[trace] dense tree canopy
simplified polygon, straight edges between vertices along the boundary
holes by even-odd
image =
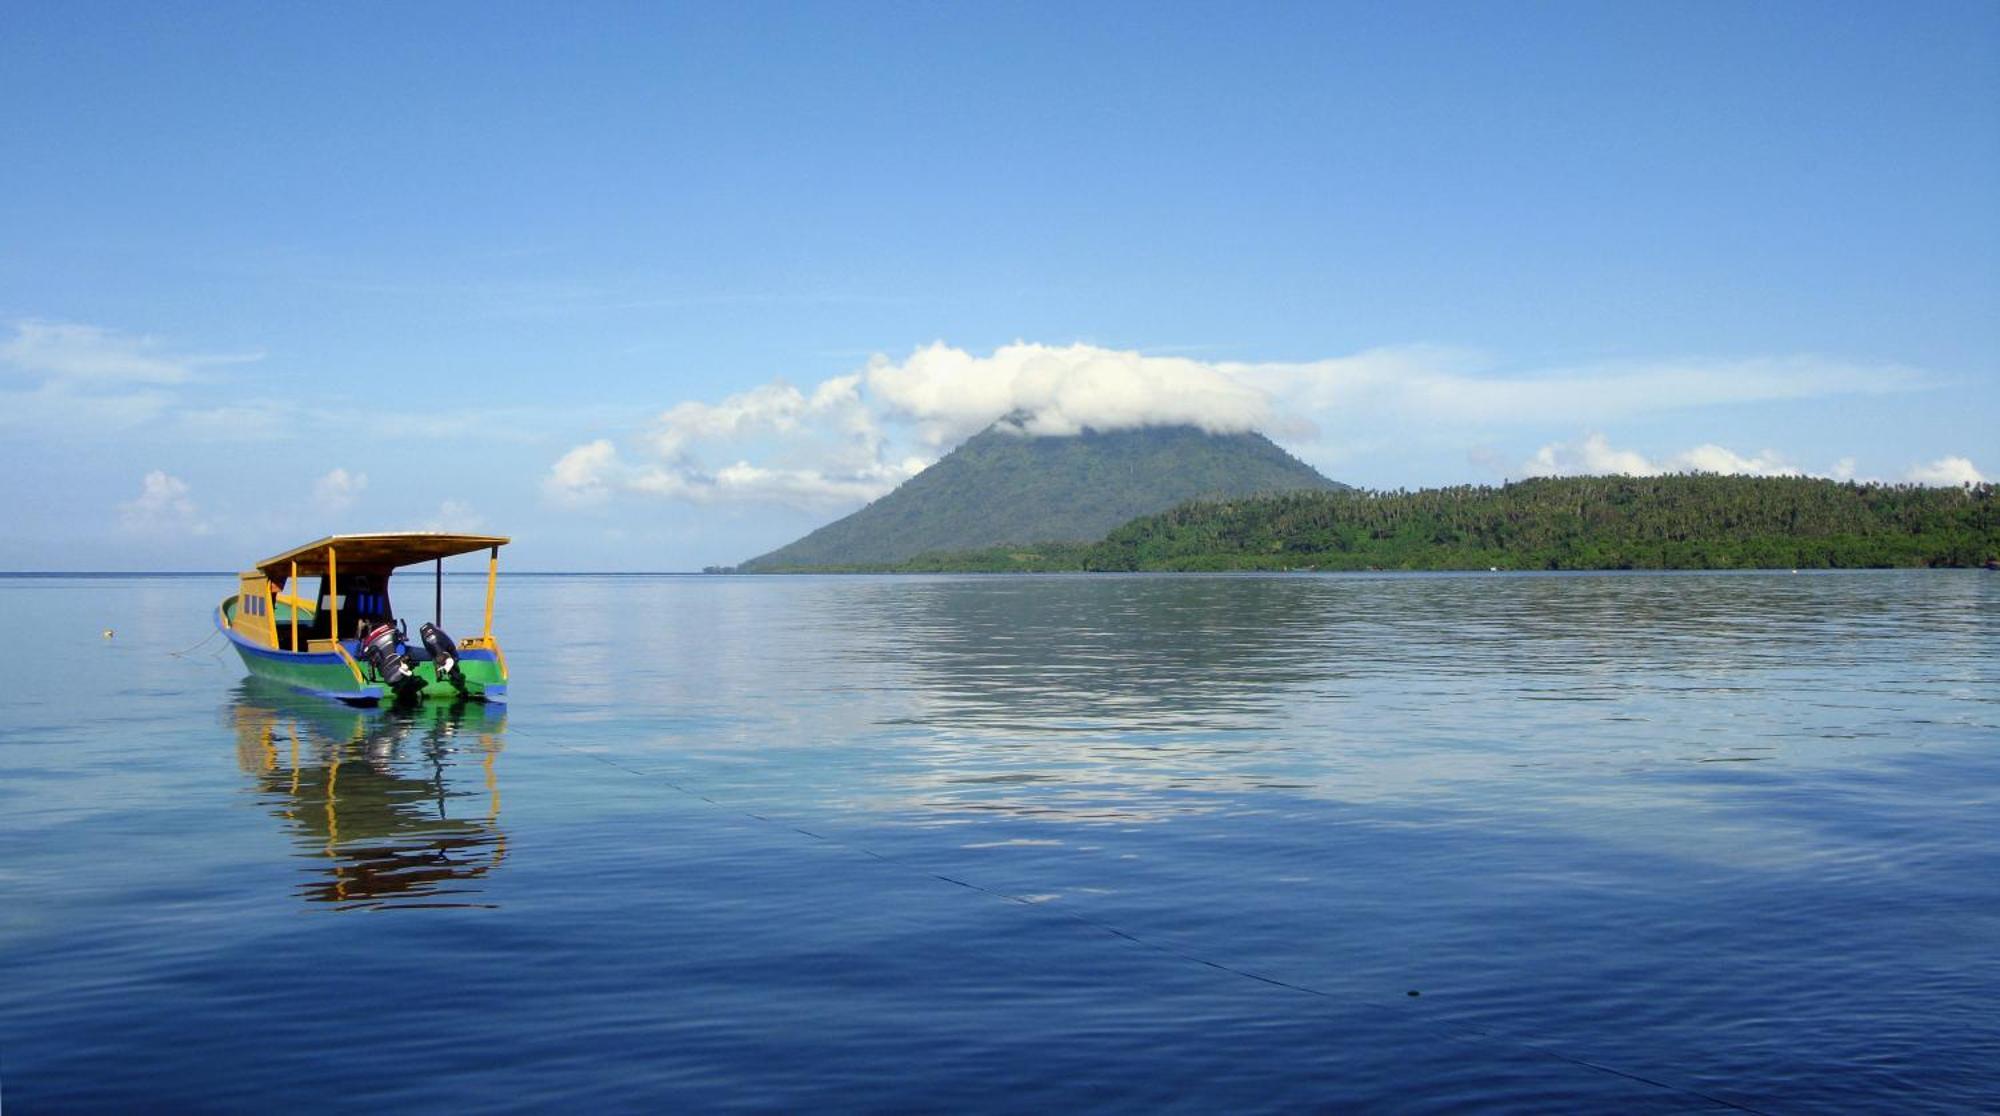
[[[1684,569],[1972,566],[2000,557],[2000,501],[1992,484],[1951,488],[1848,483],[1820,479],[1693,474],[1650,477],[1607,476],[1533,479],[1499,487],[1471,486],[1392,492],[1299,492],[1222,501],[1197,501],[1125,523],[1096,544],[1017,546],[925,555],[885,569],[916,571],[1391,569]]]

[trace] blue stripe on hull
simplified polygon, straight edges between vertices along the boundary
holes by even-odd
[[[291,652],[261,647],[247,643],[233,633],[225,630],[231,640],[246,657],[253,656],[303,666],[326,667],[337,667],[343,671],[347,669],[344,661],[338,654],[330,652]]]

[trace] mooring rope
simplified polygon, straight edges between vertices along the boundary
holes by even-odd
[[[1380,1012],[1396,1011],[1388,1002],[1348,996],[1241,968],[1142,937],[1116,925],[1068,909],[1051,907],[1032,898],[996,890],[972,881],[925,868],[861,845],[716,799],[659,772],[639,769],[604,755],[558,742],[557,747],[589,758],[626,773],[656,781],[684,795],[714,807],[862,855],[906,871],[1087,926],[1158,953],[1244,979],[1328,1001],[1364,1007]],[[1410,1020],[1410,1024],[1453,1042],[1479,1041],[1507,1045],[1571,1065],[1701,1100],[1726,1109],[1765,1116],[1762,1110],[1688,1086],[1673,1083],[1560,1051],[1538,1042],[1465,1025],[1449,1025]]]
[[[203,640],[196,644],[178,651],[166,652],[170,657],[182,658],[205,646],[221,635],[221,629],[213,629]]]

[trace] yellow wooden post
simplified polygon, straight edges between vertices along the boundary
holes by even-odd
[[[329,544],[327,551],[327,574],[331,632],[334,642],[338,645],[340,638],[338,603],[339,599],[337,584],[337,558],[335,548]]]
[[[497,564],[498,546],[490,548],[487,594],[485,603],[483,637],[490,640],[492,636],[492,622],[497,580]]]
[[[295,560],[291,564],[290,575],[287,585],[291,599],[290,616],[291,651],[296,652],[302,651],[298,637],[299,590],[297,564]]]
[[[266,576],[264,588],[265,613],[269,635],[269,646],[275,650],[278,646],[278,631],[275,618],[275,588]]]

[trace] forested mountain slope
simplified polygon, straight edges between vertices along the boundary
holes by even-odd
[[[1097,540],[1122,523],[1197,498],[1232,498],[1292,490],[1341,488],[1257,433],[1215,435],[1187,426],[1144,428],[1069,436],[1027,436],[996,425],[976,436],[883,498],[782,548],[743,564],[751,572],[894,563],[927,551],[962,550],[999,544]]]

